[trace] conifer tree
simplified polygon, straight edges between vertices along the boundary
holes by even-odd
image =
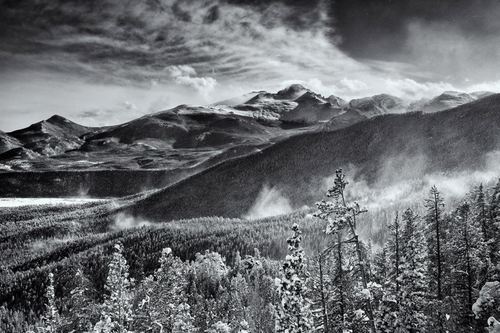
[[[54,282],[54,278],[53,273],[49,273],[49,283],[46,290],[45,296],[47,299],[46,309],[44,314],[42,317],[42,326],[36,332],[43,333],[54,333],[58,332],[61,325],[61,320],[59,312],[56,306],[55,295]]]
[[[389,238],[387,244],[387,252],[390,265],[389,266],[388,276],[390,280],[391,288],[393,288],[395,295],[398,295],[400,290],[400,276],[401,246],[401,228],[397,212],[393,223],[389,225]]]
[[[94,328],[95,332],[113,332],[121,333],[128,332],[128,328],[132,320],[132,295],[130,290],[132,283],[129,277],[129,270],[128,265],[123,255],[123,248],[122,244],[118,243],[114,247],[114,252],[109,266],[109,270],[105,288],[110,293],[106,297],[103,305],[101,319]]]
[[[143,283],[144,293],[139,310],[139,317],[140,328],[145,329],[151,329],[161,327],[167,331],[172,331],[177,311],[180,305],[184,303],[187,297],[185,291],[187,284],[187,267],[180,259],[173,256],[171,248],[165,248],[162,251],[159,261],[160,267],[156,270],[152,276],[148,276]]]
[[[90,281],[85,277],[81,268],[79,268],[75,275],[74,281],[76,285],[75,288],[71,290],[70,295],[71,316],[70,317],[70,327],[77,332],[84,332],[90,329],[92,325],[93,313],[91,301],[89,297]]]
[[[336,247],[339,258],[338,262],[342,266],[342,244],[352,244],[357,257],[357,264],[361,281],[361,294],[369,297],[364,297],[364,310],[360,309],[357,313],[366,313],[371,332],[375,333],[376,329],[374,317],[374,311],[372,301],[372,297],[369,295],[370,291],[368,288],[369,280],[367,257],[364,253],[364,248],[357,231],[357,222],[358,216],[367,211],[360,208],[359,204],[355,202],[347,204],[344,193],[345,189],[348,183],[341,169],[336,170],[334,185],[328,191],[327,196],[333,200],[329,201],[324,200],[317,203],[318,212],[314,215],[327,222],[325,232],[329,234],[337,235],[337,240],[326,250],[330,250]],[[341,277],[340,281],[344,281],[343,277]],[[342,311],[344,316],[345,307]],[[339,273],[343,273],[341,268]]]
[[[194,326],[194,319],[190,313],[190,306],[186,303],[182,303],[177,307],[172,330],[172,333],[194,333],[199,330]]]
[[[428,257],[424,234],[422,229],[418,223],[418,216],[410,209],[406,209],[402,216],[403,227],[402,240],[404,247],[401,259],[401,270],[400,283],[401,285],[400,298],[398,309],[398,326],[401,332],[424,332],[428,326],[428,321],[426,315],[426,310],[429,303],[427,290],[429,282],[427,271],[428,269]]]
[[[276,281],[280,298],[279,304],[276,309],[276,331],[288,333],[303,333],[312,331],[312,315],[309,308],[310,304],[306,297],[307,291],[306,283],[307,275],[305,265],[304,251],[301,246],[301,231],[296,223],[292,227],[293,235],[287,240],[289,252],[282,267],[282,277]]]
[[[487,234],[485,238],[489,244],[490,252],[490,260],[491,262],[490,269],[488,273],[488,280],[500,280],[500,241],[499,243],[500,235],[500,179],[494,188],[489,206],[489,226],[486,230]]]
[[[442,244],[444,236],[443,223],[443,217],[444,201],[440,193],[434,185],[430,191],[429,198],[425,200],[425,205],[427,212],[425,219],[427,224],[427,237],[429,248],[430,267],[429,268],[436,287],[436,297],[440,302],[443,298],[443,261]]]

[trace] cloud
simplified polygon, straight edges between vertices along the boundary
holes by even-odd
[[[125,1],[28,0],[12,3],[0,12],[0,27],[5,32],[0,39],[0,98],[0,112],[16,115],[2,129],[13,129],[22,125],[36,112],[48,116],[56,112],[70,117],[76,113],[93,111],[103,114],[115,112],[106,124],[131,119],[137,110],[117,108],[118,103],[128,101],[136,105],[140,113],[151,112],[181,104],[205,104],[233,97],[254,90],[277,90],[283,88],[285,82],[302,82],[326,96],[333,94],[347,99],[387,92],[411,100],[438,94],[445,90],[459,90],[475,84],[473,70],[486,74],[496,71],[476,69],[484,58],[490,66],[499,58],[487,55],[498,50],[495,36],[485,35],[482,42],[490,42],[490,46],[481,50],[483,43],[467,40],[457,28],[413,23],[408,25],[409,37],[407,43],[408,62],[356,60],[343,52],[337,44],[341,38],[331,25],[332,17],[326,1],[319,1],[317,5],[291,6],[281,2],[263,2],[257,5],[234,4],[217,0],[151,0]],[[470,81],[459,86],[445,75],[445,70],[458,72],[462,63],[471,68]],[[442,53],[452,46],[460,52],[454,66],[445,64],[453,62],[453,54]],[[98,122],[105,121],[105,116],[100,116]],[[24,118],[20,112],[28,112]]]
[[[215,79],[211,77],[197,77],[196,70],[192,67],[188,65],[181,65],[177,66],[168,66],[165,71],[174,79],[176,83],[193,88],[197,91],[203,96],[208,97],[209,93],[213,91],[217,83]]]
[[[282,195],[281,191],[273,187],[269,187],[268,185],[264,185],[257,197],[255,202],[248,212],[243,218],[250,219],[258,219],[273,216],[285,214],[292,212],[293,210],[289,201],[289,200]]]
[[[431,77],[455,83],[460,86],[487,81],[495,81],[499,79],[496,69],[500,64],[500,35],[496,34],[489,34],[485,32],[476,34],[468,31],[455,23],[445,22],[431,22],[419,20],[414,20],[407,23],[407,37],[404,56],[406,61],[414,63],[421,70],[432,73]],[[500,5],[496,5],[493,11],[500,15]],[[484,16],[483,24],[492,25],[497,23],[488,23],[488,18]],[[497,26],[494,30],[498,30]]]

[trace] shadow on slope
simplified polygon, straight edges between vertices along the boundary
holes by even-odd
[[[247,213],[264,184],[279,189],[294,208],[312,204],[323,195],[325,178],[329,177],[337,167],[350,167],[356,171],[352,175],[354,179],[363,179],[369,184],[375,183],[383,173],[388,160],[396,162],[392,181],[416,178],[432,173],[479,169],[484,164],[486,155],[499,147],[500,129],[500,95],[495,95],[443,112],[432,114],[415,113],[380,116],[337,131],[308,134],[293,137],[253,155],[223,163],[143,199],[126,209],[131,214],[155,220],[170,220],[203,216],[218,216],[237,217]],[[414,165],[412,158],[421,156],[422,163]]]

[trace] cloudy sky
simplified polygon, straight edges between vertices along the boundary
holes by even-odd
[[[384,92],[408,99],[414,99],[438,94],[445,90],[500,90],[500,2],[496,0],[343,0],[330,1],[204,0],[0,0],[0,129],[7,131],[22,127],[57,113],[83,124],[92,125],[115,124],[151,112],[182,104],[205,104],[257,90],[278,90],[291,83],[299,82],[324,95],[334,94],[346,98],[359,97]]]

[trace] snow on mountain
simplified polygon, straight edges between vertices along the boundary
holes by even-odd
[[[374,96],[351,100],[348,105],[349,108],[359,111],[363,115],[369,118],[376,116],[385,114],[390,113],[401,113],[406,111],[406,106],[402,99],[397,97],[386,94],[373,95]]]
[[[426,113],[442,111],[448,109],[456,107],[461,105],[466,104],[481,98],[488,96],[488,92],[481,92],[469,94],[463,92],[453,91],[447,91],[431,99],[425,99],[411,103],[409,107],[409,111],[422,111]]]

